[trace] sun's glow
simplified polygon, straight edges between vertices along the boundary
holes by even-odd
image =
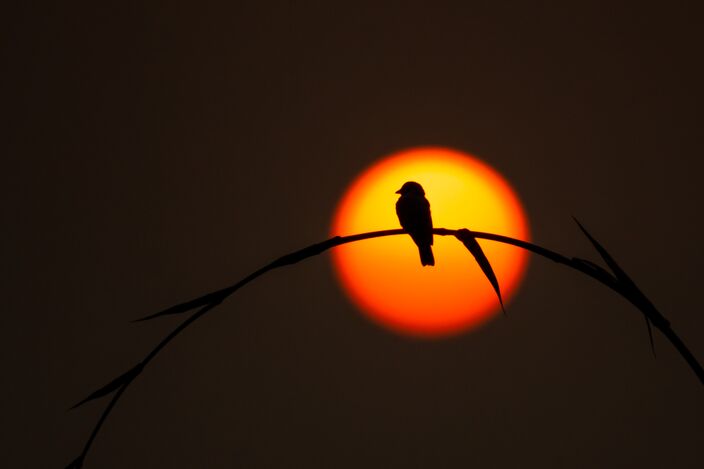
[[[436,337],[452,335],[474,328],[484,323],[499,311],[496,297],[489,283],[466,248],[453,237],[435,236],[433,248],[437,266],[421,267],[417,249],[409,236],[392,236],[351,243],[335,248],[332,255],[334,267],[344,291],[368,318],[394,331],[417,337]],[[473,156],[458,151],[436,147],[424,147],[402,151],[381,159],[358,176],[347,189],[336,210],[332,225],[332,235],[346,235],[400,227],[395,211],[396,192],[404,182],[412,180],[421,183],[430,203],[434,227],[454,229],[464,228],[501,234],[529,241],[529,230],[526,215],[515,193],[505,179],[493,169]],[[479,240],[497,275],[506,304],[515,293],[527,266],[527,253],[520,249],[491,241]]]

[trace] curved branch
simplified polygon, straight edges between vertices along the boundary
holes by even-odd
[[[162,316],[183,313],[200,308],[163,339],[141,362],[128,372],[89,396],[74,407],[95,398],[105,396],[107,387],[115,393],[98,421],[78,458],[69,464],[66,469],[77,469],[82,467],[85,458],[94,440],[105,421],[126,389],[169,342],[193,323],[242,287],[264,274],[274,269],[294,264],[340,245],[375,238],[407,234],[403,229],[392,229],[345,236],[337,236],[283,256],[255,271],[235,284],[169,308],[137,320],[142,321]],[[612,270],[616,270],[615,275],[590,261],[577,258],[570,258],[556,252],[528,242],[501,235],[464,229],[455,230],[443,228],[433,228],[433,234],[441,236],[454,236],[464,243],[468,237],[489,240],[521,248],[553,261],[567,266],[593,278],[623,296],[644,314],[647,320],[665,335],[704,385],[704,370],[664,317],[640,291],[596,241],[579,225],[605,259]]]

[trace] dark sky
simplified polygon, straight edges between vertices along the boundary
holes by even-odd
[[[0,467],[64,467],[79,451],[107,401],[94,402],[69,413],[66,408],[138,361],[182,319],[175,317],[134,325],[128,321],[233,282],[277,256],[327,237],[333,208],[348,183],[379,156],[415,145],[443,145],[474,153],[504,174],[513,183],[529,214],[534,242],[570,255],[599,259],[570,217],[575,214],[614,255],[660,309],[699,359],[704,361],[704,321],[701,308],[702,250],[702,18],[690,2],[554,2],[362,2],[185,4],[172,2],[56,3],[2,12],[2,118],[2,267]],[[422,342],[393,335],[369,323],[347,302],[332,276],[329,254],[266,276],[245,289],[174,341],[129,389],[94,444],[85,468],[332,468],[699,467],[704,436],[702,386],[667,341],[656,332],[657,360],[651,357],[644,320],[626,301],[589,279],[543,259],[533,258],[523,288],[509,307],[509,314],[474,332],[444,341]]]

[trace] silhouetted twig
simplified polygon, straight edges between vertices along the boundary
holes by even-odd
[[[594,263],[584,259],[567,257],[550,250],[528,242],[496,234],[472,231],[465,229],[454,230],[442,228],[432,229],[435,235],[454,236],[463,243],[472,254],[492,286],[503,309],[503,304],[497,278],[476,239],[484,239],[519,247],[588,275],[621,295],[641,311],[646,321],[652,346],[651,324],[663,333],[687,363],[703,385],[704,383],[704,370],[667,321],[602,246],[575,220],[609,267],[611,273]],[[367,239],[406,234],[403,229],[393,229],[332,238],[283,256],[257,270],[233,285],[174,306],[137,320],[144,321],[163,316],[183,313],[200,308],[162,340],[144,359],[128,371],[94,392],[74,406],[115,393],[97,423],[78,458],[71,462],[66,469],[80,469],[89,450],[102,425],[126,389],[165,346],[187,327],[245,285],[271,270],[296,263],[319,254],[333,247]]]

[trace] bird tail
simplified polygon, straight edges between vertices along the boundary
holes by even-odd
[[[434,267],[435,263],[433,252],[430,244],[426,245],[419,246],[419,250],[421,262],[423,266],[429,265]]]

